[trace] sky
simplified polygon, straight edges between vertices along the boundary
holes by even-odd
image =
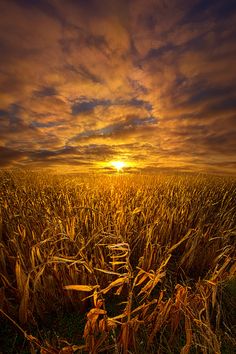
[[[236,0],[0,0],[0,169],[46,169],[68,173],[91,172],[112,172],[111,161],[125,161],[125,172],[150,173],[176,171],[236,174]]]

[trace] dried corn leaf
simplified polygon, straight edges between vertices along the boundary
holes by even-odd
[[[143,275],[140,279],[135,285],[135,286],[139,286],[140,285],[148,278],[149,278],[149,275],[147,274],[143,274]]]
[[[192,341],[192,336],[193,336],[192,332],[191,323],[190,319],[186,316],[185,319],[185,326],[186,338],[186,342],[185,346],[181,349],[181,354],[188,354],[190,350],[190,348]]]
[[[143,304],[139,306],[133,310],[132,309],[132,314],[133,314],[141,310],[143,310],[147,308],[152,305],[152,304],[157,303],[157,299],[155,299],[150,302],[146,304]]]
[[[28,277],[25,286],[22,296],[19,309],[19,321],[23,324],[27,322],[28,313],[29,295],[29,275]]]
[[[123,288],[123,284],[116,290],[115,295],[119,296]]]
[[[103,292],[101,293],[105,294],[109,291],[114,287],[120,286],[123,285],[123,284],[128,282],[128,277],[121,277],[117,279],[108,285],[109,286],[104,289],[100,291]]]
[[[90,285],[68,285],[63,287],[65,288],[63,289],[70,290],[74,290],[78,291],[87,292],[93,291],[93,290],[98,288],[100,286],[96,285],[92,286]]]
[[[132,211],[132,214],[136,214],[142,212],[142,209],[138,207],[136,208]]]
[[[229,273],[231,276],[235,276],[236,274],[236,261],[231,267]]]
[[[127,243],[120,243],[116,244],[112,244],[107,246],[109,248],[107,249],[112,249],[117,250],[115,249],[119,250],[124,249],[122,250],[127,250],[128,247],[129,249],[129,244]],[[127,247],[122,247],[125,246]]]
[[[120,276],[121,274],[117,272],[106,270],[100,269],[95,267],[94,269],[106,274],[108,274]]]
[[[17,287],[19,291],[21,296],[23,295],[25,287],[25,285],[27,281],[27,276],[23,270],[23,269],[18,259],[16,262],[15,269],[17,285]]]
[[[103,314],[106,314],[107,313],[106,310],[105,310],[98,308],[93,308],[88,312],[87,316],[90,320],[95,316]]]

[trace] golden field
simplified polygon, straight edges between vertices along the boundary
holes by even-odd
[[[229,177],[182,175],[161,175],[149,176],[120,174],[107,176],[100,175],[73,177],[30,172],[2,172],[0,179],[0,325],[9,327],[8,332],[1,330],[4,339],[0,353],[100,353],[231,353],[236,343],[236,280],[236,179]],[[46,330],[48,321],[54,320],[59,328],[59,317],[64,319],[64,336]],[[70,328],[66,326],[73,313],[73,341],[70,336]],[[13,332],[16,338],[14,344],[9,337]]]

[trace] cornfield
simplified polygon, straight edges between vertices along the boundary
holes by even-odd
[[[14,328],[18,336],[25,338],[24,352],[35,353],[198,353],[232,353],[236,343],[236,279],[236,182],[235,178],[199,175],[161,175],[149,176],[120,174],[109,176],[100,175],[74,177],[27,172],[2,172],[0,178],[0,311],[2,328],[7,325]],[[82,319],[83,332],[79,328],[75,340],[72,344],[66,336],[52,340],[42,333],[44,323],[50,318],[73,313],[80,324]],[[12,343],[12,352],[23,352]]]

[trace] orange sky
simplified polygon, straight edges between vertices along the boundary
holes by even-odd
[[[236,5],[235,1],[211,0],[131,0],[14,0],[0,1],[0,168],[47,168],[68,172],[108,172],[111,168],[110,162],[116,160],[126,160],[126,171],[134,172],[185,171],[236,174],[236,71],[235,67],[236,47]]]

